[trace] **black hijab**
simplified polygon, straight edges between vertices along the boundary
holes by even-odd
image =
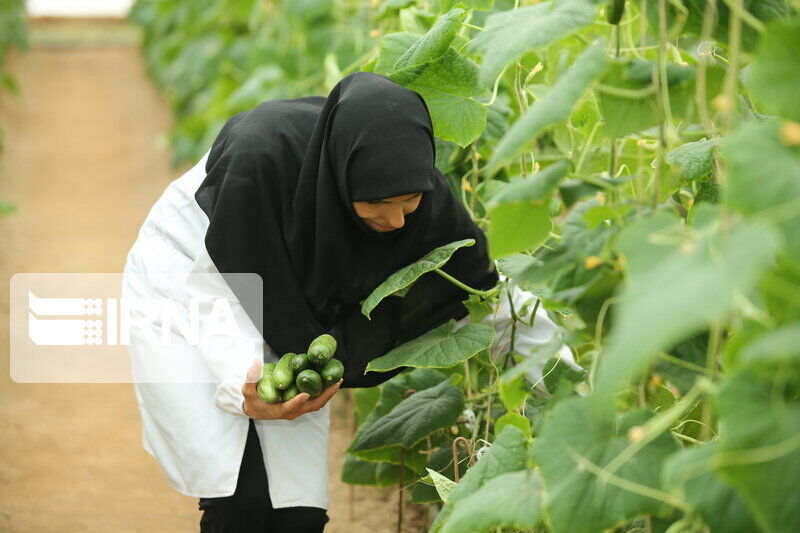
[[[272,100],[233,116],[224,126],[212,146],[206,164],[207,175],[194,197],[209,219],[204,245],[220,273],[254,272],[263,280],[263,323],[246,288],[226,279],[267,343],[276,353],[304,352],[312,339],[325,332],[333,334],[339,342],[337,354],[346,367],[344,387],[374,386],[399,372],[363,375],[367,362],[449,320],[468,314],[462,302],[469,294],[434,273],[424,274],[403,297],[388,297],[372,312],[370,321],[360,313],[360,302],[391,273],[419,259],[434,248],[460,239],[475,238],[476,245],[458,250],[442,269],[472,287],[485,290],[497,284],[498,276],[488,255],[486,237],[451,191],[435,163],[435,147],[429,111],[421,95],[373,72],[355,72],[343,78],[326,98],[318,96]],[[390,232],[375,232],[355,213],[351,202],[399,196],[423,191],[417,210],[406,215],[404,227]]]

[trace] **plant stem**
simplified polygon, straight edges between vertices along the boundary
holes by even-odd
[[[682,414],[690,409],[694,403],[706,389],[701,378],[687,394],[668,409],[650,419],[643,425],[644,433],[621,452],[607,465],[600,477],[604,482],[606,477],[612,474],[633,458],[633,456],[665,431],[671,428],[673,424]]]
[[[465,284],[443,271],[439,267],[432,270],[437,273],[452,283],[466,291],[472,294],[480,296],[485,298],[491,296],[496,293],[499,288],[499,284],[491,289],[487,290],[480,290],[472,288]]]
[[[706,372],[713,377],[717,375],[716,363],[722,338],[722,327],[719,323],[715,323],[712,327],[709,338],[709,343],[707,348],[706,361]],[[706,441],[710,439],[712,411],[712,407],[710,403],[706,402],[703,406],[701,417],[702,426],[701,433],[701,438]]]
[[[401,446],[400,455],[399,489],[398,504],[398,519],[397,532],[402,533],[403,525],[404,488],[403,484],[405,465],[404,467],[405,453],[405,448]]]
[[[695,95],[698,114],[704,127],[709,133],[709,137],[716,137],[716,129],[709,115],[707,100],[707,67],[711,51],[706,57],[701,53],[698,63],[696,77],[696,91]],[[704,12],[701,34],[701,43],[710,41],[713,24],[716,14],[716,0],[707,0]]]

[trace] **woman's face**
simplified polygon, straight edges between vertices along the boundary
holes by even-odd
[[[404,216],[416,210],[422,198],[423,192],[415,193],[376,200],[352,202],[356,213],[372,230],[379,232],[389,232],[404,227]]]

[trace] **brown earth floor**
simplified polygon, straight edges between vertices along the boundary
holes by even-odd
[[[4,129],[5,147],[0,157],[0,199],[10,199],[20,207],[18,213],[0,219],[0,437],[0,531],[27,532],[197,532],[200,515],[195,499],[175,493],[168,485],[157,463],[142,449],[140,420],[131,384],[18,384],[9,375],[8,301],[10,276],[19,272],[121,272],[127,252],[146,213],[169,181],[178,177],[185,169],[170,169],[168,150],[161,141],[170,124],[170,112],[148,79],[138,50],[135,46],[69,47],[35,47],[26,54],[9,56],[8,66],[18,79],[21,96],[0,95],[0,127]],[[390,532],[396,530],[396,491],[344,485],[339,479],[344,451],[350,440],[350,415],[344,392],[334,398],[329,449],[331,517],[326,533]],[[413,507],[406,512],[406,532],[420,531],[421,510]]]

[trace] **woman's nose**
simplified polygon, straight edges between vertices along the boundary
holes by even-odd
[[[402,209],[390,211],[387,217],[388,222],[393,228],[397,229],[401,228],[404,224],[404,215]]]

